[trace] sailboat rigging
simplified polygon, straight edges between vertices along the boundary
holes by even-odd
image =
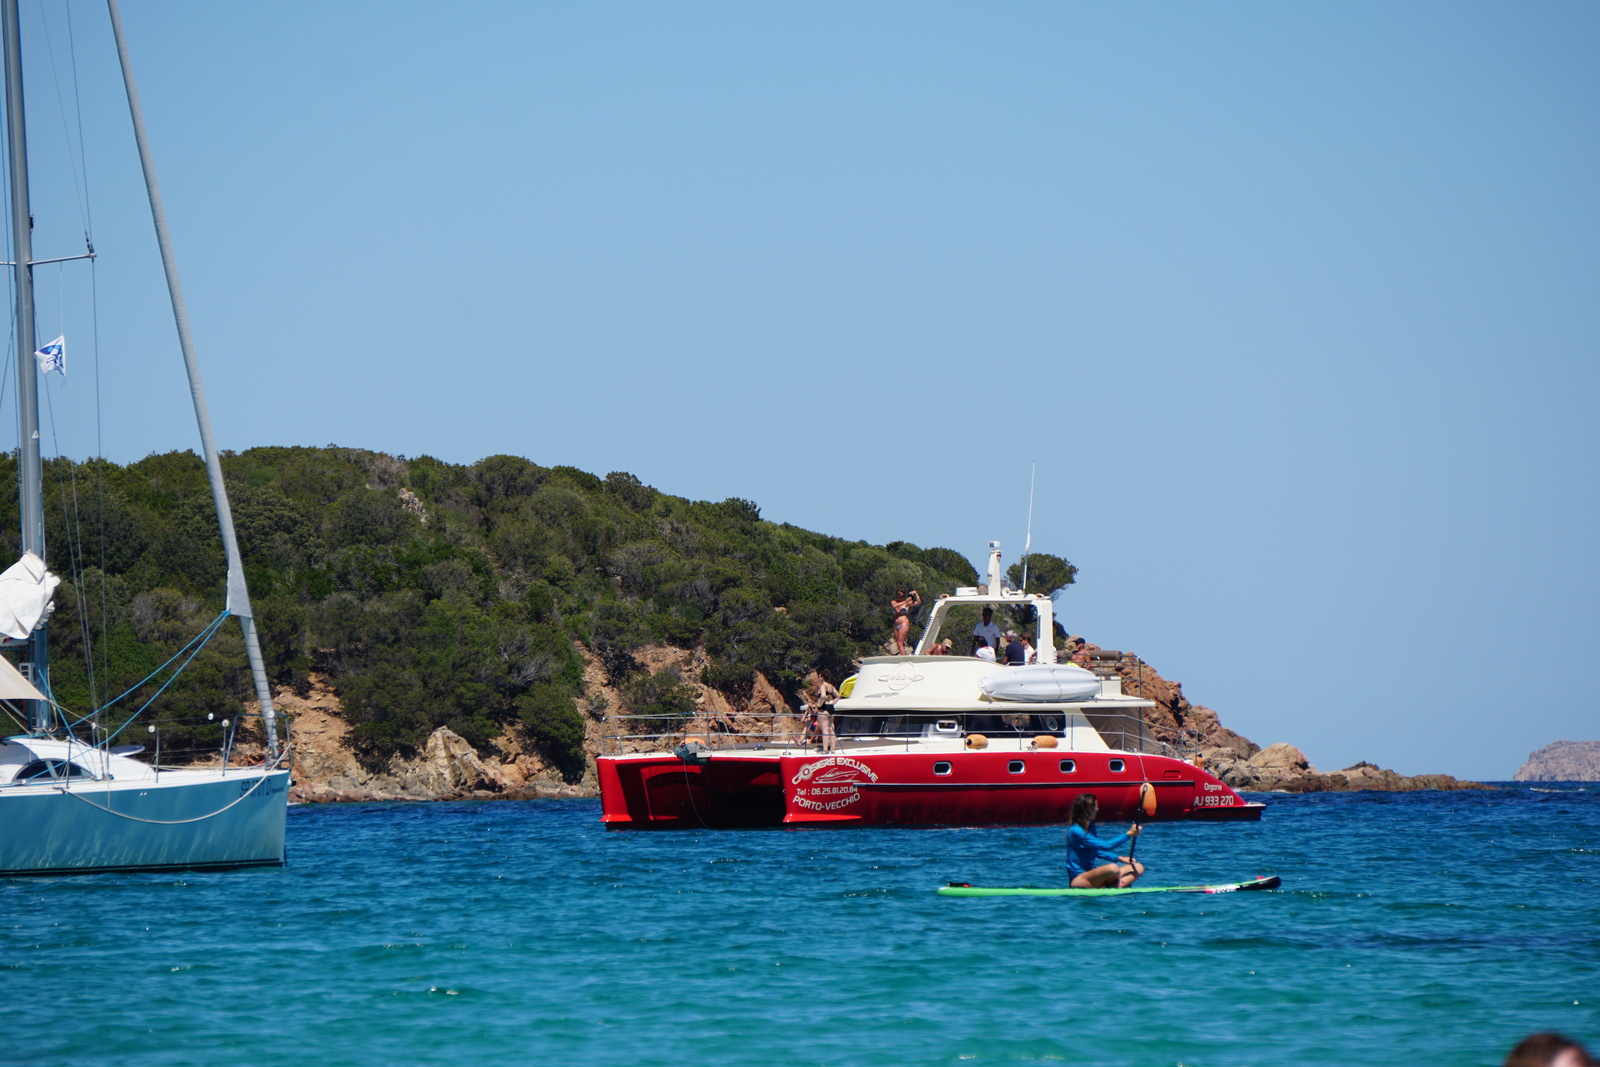
[[[56,704],[50,683],[48,625],[51,596],[58,580],[47,570],[38,410],[33,267],[48,260],[33,260],[20,24],[17,0],[0,0],[0,26],[4,39],[5,107],[14,259],[22,560],[0,575],[0,620],[7,635],[0,645],[21,653],[22,670],[0,656],[0,701],[26,703],[26,732],[0,740],[0,875],[266,866],[283,863],[290,752],[279,732],[222,475],[116,1],[107,4],[185,364],[227,564],[226,609],[202,637],[207,637],[230,615],[241,623],[265,740],[261,762],[242,766],[232,757],[238,717],[223,724],[228,743],[207,763],[175,767],[162,766],[158,747],[151,763],[135,758],[141,745],[113,745],[89,715],[75,720]],[[73,728],[89,721],[87,741]]]

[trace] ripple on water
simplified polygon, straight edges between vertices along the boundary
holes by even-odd
[[[1277,872],[1283,891],[1215,897],[951,900],[932,893],[944,882],[1061,884],[1062,828],[607,834],[591,801],[295,808],[291,813],[291,866],[283,870],[173,876],[129,875],[0,882],[7,1003],[16,1018],[71,1020],[72,1025],[9,1028],[7,1059],[163,1065],[204,1062],[364,1064],[454,1064],[470,1058],[642,1064],[827,1064],[1063,1062],[1072,1064],[1493,1063],[1526,1031],[1554,1027],[1600,1044],[1600,879],[1593,862],[1600,833],[1600,792],[1540,794],[1519,787],[1494,794],[1365,794],[1276,797],[1260,825],[1151,825],[1139,846],[1156,882],[1187,885]],[[1406,845],[1400,856],[1365,855],[1373,839]],[[1508,865],[1538,878],[1501,879]]]

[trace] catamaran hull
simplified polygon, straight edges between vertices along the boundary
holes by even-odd
[[[9,786],[0,795],[0,875],[49,875],[136,870],[213,869],[281,865],[283,861],[289,770],[262,773],[164,772],[159,783],[73,783],[69,785]]]
[[[696,763],[667,754],[601,757],[598,762],[604,823],[611,828],[728,828],[762,826],[814,827],[1056,824],[1068,821],[1073,800],[1085,791],[1097,794],[1103,821],[1131,820],[1139,805],[1139,786],[1148,780],[1156,789],[1157,807],[1147,821],[1204,820],[1259,820],[1263,809],[1195,765],[1171,757],[1059,750],[924,752],[818,755],[715,753]]]

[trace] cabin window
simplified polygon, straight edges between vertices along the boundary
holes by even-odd
[[[950,775],[952,768],[950,761],[937,761],[932,768],[935,775]]]
[[[1120,759],[1114,759],[1109,761],[1109,770],[1113,773],[1122,773],[1125,769],[1125,762]]]
[[[88,772],[76,764],[66,761],[52,759],[34,761],[24,766],[13,778],[13,782],[39,781],[83,777],[92,777]]]
[[[1025,763],[1021,760],[1011,760],[1008,765],[1008,772],[1014,774],[1019,774],[1024,772],[1025,768]]]
[[[1069,759],[1060,760],[1059,767],[1060,772],[1069,774],[1075,772],[1075,760]]]

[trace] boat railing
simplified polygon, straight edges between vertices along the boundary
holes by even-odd
[[[280,746],[276,759],[269,758],[260,714],[242,712],[230,717],[170,718],[117,732],[92,721],[77,722],[70,731],[59,732],[51,739],[69,742],[65,760],[46,759],[37,774],[8,781],[6,785],[36,784],[41,775],[60,781],[101,781],[110,773],[108,755],[128,756],[148,764],[158,779],[165,772],[206,770],[259,772],[264,765],[279,768],[292,766],[291,725],[288,716],[278,715]]]
[[[275,761],[269,757],[263,720],[259,712],[241,712],[231,716],[219,717],[209,713],[204,719],[165,720],[147,725],[142,733],[132,733],[131,743],[146,742],[146,749],[151,752],[150,761],[157,771],[208,769],[256,769],[269,763],[281,766],[290,763],[291,743],[291,718],[279,712],[276,717],[280,753]]]
[[[775,747],[822,751],[823,739],[820,726],[810,727],[798,714],[779,712],[739,714],[731,719],[698,715],[685,719],[664,721],[661,717],[641,714],[608,714],[601,719],[600,755],[658,752],[688,746],[689,750],[764,750]],[[955,712],[936,715],[870,716],[835,714],[835,745],[840,748],[870,745],[875,748],[902,745],[908,752],[932,738],[963,739],[976,733],[990,740],[1009,739],[1035,743],[1040,736],[1053,736],[1061,747],[1074,748],[1081,726],[1064,725],[1056,713],[1009,709],[1005,712]],[[1191,746],[1177,745],[1157,737],[1137,709],[1089,709],[1084,714],[1099,740],[1113,750],[1188,759],[1195,754]]]

